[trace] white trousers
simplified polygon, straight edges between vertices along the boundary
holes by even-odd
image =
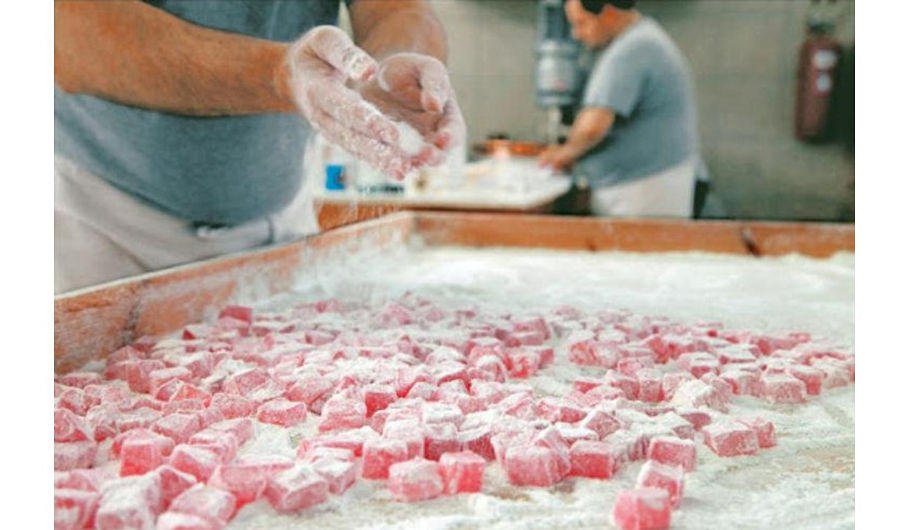
[[[59,293],[159,269],[265,245],[284,242],[319,231],[310,195],[302,191],[288,207],[274,215],[237,226],[224,228],[196,227],[190,222],[171,216],[135,199],[68,160],[55,157],[55,265],[55,292]]]
[[[593,215],[620,217],[659,217],[692,218],[695,180],[695,162],[690,160],[652,175],[621,184],[593,189],[590,201],[590,207]]]

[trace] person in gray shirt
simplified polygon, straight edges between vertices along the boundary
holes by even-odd
[[[584,93],[582,106],[565,144],[551,148],[541,155],[540,164],[561,170],[571,168],[575,178],[589,183],[592,189],[591,207],[595,215],[677,217],[689,217],[693,211],[693,199],[697,170],[700,165],[695,97],[690,71],[683,55],[661,26],[638,11],[633,0],[567,0],[565,8],[575,38],[598,53]]]
[[[252,2],[205,0],[155,0],[147,1],[71,1],[54,3],[55,102],[55,288],[57,292],[286,239],[317,228],[300,228],[299,203],[305,142],[312,128],[359,159],[397,178],[420,165],[439,163],[454,144],[463,141],[464,126],[445,67],[447,48],[444,30],[426,0],[346,0],[355,41],[335,26],[341,0],[256,0]],[[424,140],[412,146],[399,122],[414,126]]]

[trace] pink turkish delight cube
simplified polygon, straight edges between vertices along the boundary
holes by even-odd
[[[292,459],[278,455],[255,455],[241,457],[218,467],[211,478],[209,484],[226,490],[235,495],[238,508],[259,498],[263,493],[270,478],[275,475],[289,469],[294,465]]]
[[[372,439],[364,442],[362,456],[363,460],[362,467],[362,477],[369,479],[384,479],[388,478],[389,469],[392,464],[407,460],[409,456],[409,449],[407,443],[401,440],[385,439]]]
[[[161,466],[164,462],[163,446],[156,440],[157,436],[143,436],[139,435],[126,437],[122,442],[119,452],[121,461],[120,470],[120,476],[139,475],[146,473]]]
[[[330,492],[337,495],[343,493],[356,482],[358,474],[359,467],[357,463],[350,459],[326,458],[320,458],[312,460],[311,467],[322,479],[326,481]]]
[[[694,441],[675,437],[654,437],[650,442],[648,453],[650,459],[663,464],[676,467],[680,467],[687,472],[695,470],[696,466],[696,447]]]
[[[66,471],[81,468],[88,468],[93,466],[97,452],[97,443],[92,440],[85,441],[54,443],[54,471]]]
[[[254,436],[254,426],[252,421],[247,418],[237,418],[221,421],[210,425],[206,428],[212,430],[232,433],[238,441],[238,445],[242,445]]]
[[[189,488],[197,483],[197,479],[190,474],[181,471],[175,468],[168,464],[158,467],[154,472],[160,479],[162,502],[163,506],[169,506],[173,499]]]
[[[612,521],[620,530],[663,530],[669,528],[671,510],[668,491],[658,488],[638,488],[638,489],[623,491],[618,494],[612,514]]]
[[[193,376],[191,371],[184,367],[178,366],[159,369],[149,372],[148,376],[151,392],[154,393],[165,384],[171,381],[179,381],[188,382],[192,380]]]
[[[210,403],[210,408],[216,408],[220,410],[225,418],[230,419],[248,417],[254,415],[257,406],[253,401],[241,396],[223,393],[219,393],[214,395]]]
[[[69,387],[62,390],[56,400],[56,405],[58,408],[67,409],[80,416],[85,415],[90,406],[90,399],[82,389],[73,387]]]
[[[458,436],[457,428],[454,423],[449,422],[445,423],[429,424],[425,425],[424,440],[424,455],[427,459],[437,461],[443,453],[460,451],[462,446]]]
[[[649,403],[656,403],[662,401],[663,397],[661,374],[655,370],[645,369],[640,369],[635,372],[639,387],[637,397],[641,401]]]
[[[180,444],[175,447],[169,460],[170,465],[181,471],[188,473],[195,477],[200,481],[207,481],[213,473],[217,466],[222,463],[221,456],[211,448],[196,445],[184,444]]]
[[[328,498],[328,483],[314,471],[304,466],[295,466],[270,478],[264,491],[264,496],[275,510],[282,513],[294,513],[323,502]]]
[[[282,398],[269,401],[260,406],[257,411],[257,419],[262,422],[289,427],[294,426],[305,421],[307,414],[307,408],[305,404],[301,402],[295,402]]]
[[[250,368],[245,370],[235,373],[226,378],[223,384],[223,391],[247,397],[251,392],[267,383],[271,380],[265,371],[259,368]]]
[[[735,395],[753,395],[755,389],[759,379],[759,374],[745,370],[735,369],[727,369],[721,372],[720,378],[731,386],[731,392]]]
[[[586,377],[577,377],[574,381],[573,385],[575,390],[582,393],[585,393],[596,387],[601,385],[605,382],[601,379],[592,378]]]
[[[321,421],[318,428],[320,432],[325,432],[333,430],[341,430],[358,428],[365,425],[367,409],[363,401],[336,396],[328,400],[323,407],[321,417]]]
[[[233,433],[229,432],[218,431],[210,429],[205,429],[192,436],[189,440],[189,444],[195,446],[203,447],[212,451],[217,455],[219,460],[223,462],[229,461],[236,456],[238,449],[240,445],[237,438]]]
[[[638,371],[651,368],[655,365],[655,358],[651,355],[638,355],[636,356],[624,357],[618,360],[617,364],[615,369],[619,372],[626,375],[635,377]]]
[[[718,373],[720,369],[720,363],[717,357],[707,352],[691,352],[683,354],[678,358],[677,363],[678,367],[691,373],[694,377],[698,378],[707,373]]]
[[[718,349],[716,355],[721,365],[734,364],[742,364],[755,363],[758,359],[758,349],[756,346],[747,344],[731,344]]]
[[[183,513],[169,512],[164,512],[157,518],[155,530],[217,530],[218,526],[203,518],[193,515]]]
[[[503,465],[509,482],[514,485],[533,486],[541,486],[546,487],[556,484],[565,478],[571,466],[563,467],[559,458],[552,449],[539,445],[528,444],[509,447],[505,452]]]
[[[229,305],[221,310],[218,317],[219,319],[228,318],[239,320],[249,323],[252,321],[253,311],[251,307],[236,305]]]
[[[540,367],[540,357],[538,352],[525,349],[516,349],[509,352],[509,357],[511,365],[509,372],[510,376],[516,378],[527,378],[536,374]]]
[[[495,459],[495,455],[491,439],[492,434],[489,425],[479,426],[459,432],[458,439],[461,443],[462,449],[473,452],[490,461]]]
[[[93,432],[95,442],[100,442],[113,437],[119,433],[117,426],[117,419],[120,413],[113,404],[102,404],[94,407],[86,414],[85,419]]]
[[[174,413],[163,417],[156,421],[152,427],[154,431],[170,438],[177,443],[185,443],[194,434],[201,430],[201,423],[198,414]]]
[[[480,455],[470,451],[444,453],[439,460],[439,468],[444,484],[444,491],[448,494],[452,494],[481,491],[485,461]]]
[[[654,460],[649,460],[643,464],[637,478],[636,486],[639,488],[658,488],[666,490],[669,495],[670,504],[672,508],[678,508],[682,500],[684,485],[684,471],[682,468],[669,466],[658,462]]]
[[[363,397],[366,408],[366,416],[371,417],[374,413],[387,407],[398,398],[394,388],[389,385],[368,385],[363,390]]]
[[[805,402],[806,387],[802,381],[790,375],[784,374],[762,375],[760,384],[762,393],[767,400],[773,403],[777,403],[796,404]]]
[[[760,448],[768,448],[773,447],[776,445],[774,424],[759,417],[751,419],[740,419],[739,421],[750,428],[755,432],[757,438],[758,444]]]
[[[621,422],[613,415],[599,408],[595,408],[590,410],[584,418],[579,422],[579,426],[585,428],[589,429],[597,433],[601,440],[610,434],[620,429],[622,426]]]
[[[219,526],[224,526],[232,517],[236,509],[236,499],[234,495],[224,490],[200,484],[196,484],[182,493],[173,500],[168,511],[198,516]]]
[[[54,489],[75,489],[89,491],[98,491],[103,483],[116,477],[115,472],[109,469],[99,468],[94,468],[90,469],[78,469],[54,472]]]
[[[299,444],[299,452],[304,453],[310,448],[319,447],[327,447],[347,449],[352,451],[357,456],[361,456],[363,451],[363,446],[366,441],[371,439],[375,439],[376,432],[363,427],[362,429],[337,432],[327,435],[322,435],[305,443]],[[304,451],[301,450],[303,446]]]
[[[393,496],[398,500],[406,502],[415,502],[435,498],[443,493],[443,482],[440,472],[439,463],[419,458],[394,464],[389,468],[388,487]]]
[[[688,408],[681,408],[676,411],[677,414],[693,425],[694,430],[698,431],[712,422],[711,414],[705,410]]]
[[[408,458],[423,457],[425,449],[425,429],[420,426],[415,420],[397,420],[387,423],[384,432],[384,437],[390,439],[400,440],[405,442],[408,448]]]
[[[54,529],[59,530],[78,530],[93,526],[93,521],[100,497],[98,492],[75,489],[54,489]]]
[[[728,408],[728,404],[722,391],[721,391],[699,379],[690,380],[682,382],[675,391],[670,403],[676,407],[698,408],[706,406],[721,412],[727,412]]]
[[[162,496],[160,480],[159,476],[153,473],[123,478],[106,483],[102,489],[101,496],[95,519],[95,527],[100,530],[123,530],[137,528],[153,528],[155,518],[162,510]]]
[[[606,368],[612,368],[616,365],[618,358],[616,347],[618,343],[601,342],[595,339],[594,333],[583,331],[572,334],[569,338],[567,346],[568,354],[568,359],[575,364],[587,366],[596,366]]]
[[[144,360],[128,361],[125,362],[124,372],[125,378],[131,390],[139,392],[147,393],[151,391],[151,381],[150,376],[151,372],[165,368],[165,364],[161,361],[152,359],[142,359]]]
[[[758,438],[755,431],[742,423],[732,420],[725,420],[710,424],[702,429],[704,436],[705,442],[717,456],[734,456],[755,454],[759,450]]]
[[[407,398],[412,399],[422,399],[426,401],[433,401],[437,399],[439,388],[434,384],[420,381],[414,384],[410,389],[407,395]]]
[[[128,431],[115,437],[111,445],[111,454],[115,457],[120,457],[122,446],[128,440],[133,438],[152,441],[159,449],[160,454],[164,456],[168,456],[176,444],[172,439],[164,435],[145,429],[140,428]]]
[[[94,440],[94,436],[89,425],[86,420],[67,409],[59,408],[54,411],[54,442],[73,442],[90,440]]]
[[[573,476],[604,479],[610,478],[616,474],[620,466],[621,460],[615,448],[604,441],[577,440],[570,448],[570,458],[571,468],[569,473]]]
[[[605,375],[604,380],[609,386],[621,389],[624,393],[627,399],[636,400],[639,393],[639,383],[635,377],[623,374],[614,370],[609,370]]]
[[[670,372],[663,375],[662,380],[662,384],[663,400],[670,400],[679,386],[686,381],[689,381],[695,378],[689,372],[683,371],[677,372]]]
[[[101,374],[94,372],[70,372],[59,377],[57,381],[63,385],[83,389],[87,386],[93,384],[101,384],[103,381]]]
[[[790,368],[789,373],[794,377],[803,381],[808,395],[819,395],[821,391],[822,383],[825,374],[822,371],[810,366],[794,364]]]

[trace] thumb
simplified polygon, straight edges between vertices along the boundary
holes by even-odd
[[[450,97],[452,91],[447,71],[444,65],[440,61],[430,58],[422,62],[419,68],[420,72],[420,77],[419,82],[421,89],[421,104],[424,110],[437,113],[442,112]]]

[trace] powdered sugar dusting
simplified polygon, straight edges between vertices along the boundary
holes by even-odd
[[[853,258],[845,253],[823,261],[803,257],[759,258],[693,253],[653,254],[564,252],[523,250],[398,247],[394,253],[319,268],[316,284],[299,285],[294,300],[330,296],[376,304],[410,291],[439,305],[472,306],[499,311],[543,313],[564,303],[581,309],[622,308],[648,315],[661,315],[686,322],[719,321],[730,327],[768,333],[807,331],[829,344],[851,350],[853,341]],[[800,405],[770,405],[757,399],[735,395],[731,404],[732,416],[764,418],[774,423],[778,446],[751,456],[721,458],[699,443],[697,470],[686,475],[684,500],[672,516],[672,528],[773,528],[776,521],[784,528],[853,528],[853,386],[830,389]],[[418,503],[396,503],[381,482],[361,480],[342,496],[333,496],[325,503],[294,516],[279,515],[264,502],[253,503],[241,511],[227,528],[275,528],[310,525],[326,528],[542,528],[546,527],[611,528],[608,517],[618,491],[633,487],[642,462],[629,463],[611,480],[569,479],[549,489],[510,486],[498,462],[487,464],[482,493],[442,497]],[[575,366],[559,350],[555,362],[527,381],[539,395],[562,395],[577,376],[603,376],[604,370]],[[258,425],[258,440],[248,443],[241,451],[272,451],[283,454],[294,445],[283,436],[266,434],[267,426]],[[311,420],[290,430],[289,438],[309,435]]]

